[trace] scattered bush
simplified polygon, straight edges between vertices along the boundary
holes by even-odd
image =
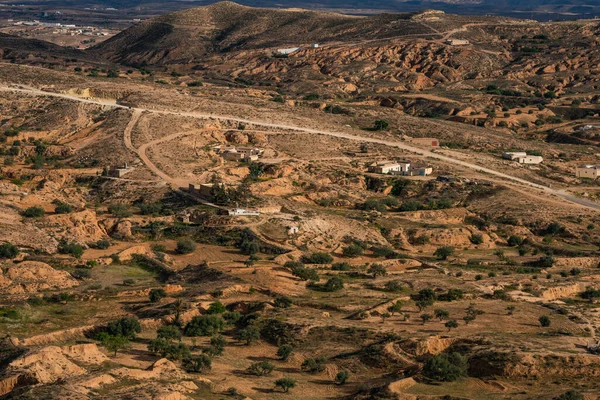
[[[223,330],[224,324],[224,320],[220,316],[214,315],[208,315],[204,316],[199,316],[193,317],[191,321],[187,323],[184,329],[185,336],[210,336],[214,334],[218,333]]]
[[[195,251],[196,247],[196,245],[192,240],[188,238],[184,238],[177,241],[177,245],[175,251],[178,254],[189,254]]]
[[[285,393],[289,392],[290,389],[296,387],[296,381],[293,379],[288,377],[284,377],[279,379],[275,381],[275,386],[281,388]]]
[[[161,288],[154,288],[149,291],[149,298],[150,302],[155,303],[159,301],[163,298],[167,296],[167,294],[165,290]]]
[[[301,366],[301,370],[313,373],[320,372],[324,371],[325,367],[325,361],[326,361],[324,357],[320,357],[314,358],[313,357],[305,359]]]
[[[333,262],[333,258],[330,254],[324,253],[314,253],[309,256],[306,256],[306,255],[302,257],[302,262],[306,263],[307,264],[328,264],[332,262]]]
[[[331,292],[338,291],[344,288],[344,284],[343,279],[337,276],[334,276],[327,280],[327,281],[324,286],[324,288],[327,292]]]
[[[37,206],[33,206],[24,210],[21,214],[23,217],[30,218],[39,218],[44,216],[45,214],[45,210],[41,207]]]
[[[208,355],[204,354],[199,354],[201,355],[196,355],[188,358],[184,360],[184,366],[188,372],[193,372],[198,373],[206,371],[211,369],[212,361]]]
[[[141,327],[140,323],[138,319],[134,317],[125,317],[118,320],[109,322],[106,329],[106,332],[114,336],[122,336],[129,339],[135,339],[137,333],[141,333]]]
[[[425,363],[423,367],[423,375],[433,380],[448,382],[454,381],[466,375],[468,365],[465,357],[456,352],[448,354],[441,353],[430,357]]]
[[[454,253],[455,249],[453,247],[449,246],[443,246],[438,248],[437,248],[434,254],[439,260],[445,260]]]
[[[0,258],[4,258],[11,259],[15,258],[19,254],[19,250],[18,247],[10,243],[4,243],[0,245]]]
[[[538,320],[541,326],[544,327],[549,327],[551,324],[551,319],[546,315],[541,315]]]
[[[268,375],[273,371],[275,367],[271,362],[265,361],[261,361],[252,364],[247,368],[247,372],[254,375],[260,376],[264,376]]]

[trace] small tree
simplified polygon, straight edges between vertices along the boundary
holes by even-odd
[[[392,315],[389,312],[385,312],[381,314],[382,322],[383,323],[386,321],[384,320],[388,318]]]
[[[11,259],[15,258],[19,254],[19,250],[18,247],[10,243],[5,243],[1,245],[0,246],[0,258],[6,258]]]
[[[170,340],[180,341],[182,337],[182,334],[180,330],[177,326],[173,325],[166,325],[168,326],[163,326],[157,329],[157,338],[161,338],[165,339]]]
[[[220,356],[223,354],[225,346],[227,345],[227,340],[221,335],[217,335],[212,337],[211,338],[210,343],[210,347],[204,350],[204,352],[211,356]]]
[[[280,345],[276,354],[278,356],[283,360],[285,361],[286,360],[290,357],[293,352],[293,346],[289,344],[282,344],[284,345]]]
[[[324,357],[320,357],[314,358],[315,357],[312,357],[305,359],[301,366],[301,369],[305,371],[313,373],[318,372],[322,372],[325,368],[325,359]]]
[[[423,314],[421,315],[422,323],[424,325],[433,318],[431,314]]]
[[[154,288],[149,291],[149,298],[150,302],[155,303],[159,301],[163,298],[167,296],[167,294],[165,290],[161,288]]]
[[[244,341],[246,345],[249,345],[254,342],[260,339],[260,332],[257,326],[248,326],[247,328],[243,329],[238,332],[238,340],[243,341]]]
[[[507,241],[508,245],[512,247],[519,246],[523,243],[523,238],[517,235],[511,235]]]
[[[338,372],[335,378],[335,380],[336,384],[341,385],[345,384],[349,378],[351,376],[350,375],[346,370],[342,370]]]
[[[437,248],[434,254],[439,260],[445,260],[454,253],[455,249],[453,247],[449,246],[443,246],[438,248]]]
[[[262,361],[254,363],[247,368],[247,372],[254,375],[260,376],[264,376],[268,375],[273,371],[275,367],[274,366],[271,362],[265,361]]]
[[[372,274],[374,279],[378,276],[385,276],[387,273],[387,269],[381,264],[372,264],[369,268],[367,272],[367,273]]]
[[[73,206],[67,203],[61,201],[57,201],[56,204],[55,209],[55,213],[60,214],[67,214],[72,212],[73,210]]]
[[[449,313],[447,310],[441,309],[436,309],[434,312],[435,317],[439,319],[441,321],[446,319],[449,317]]]
[[[184,360],[184,366],[188,372],[193,372],[198,373],[206,371],[211,369],[212,361],[208,355],[204,354],[192,356]]]
[[[107,332],[102,332],[96,337],[106,349],[110,351],[114,352],[114,356],[116,356],[118,351],[123,348],[128,347],[129,341],[127,337],[120,335],[112,335]]]
[[[344,288],[344,283],[342,279],[338,276],[334,276],[329,279],[328,280],[325,284],[324,287],[326,291],[331,292],[338,291]]]
[[[45,210],[41,207],[37,206],[33,206],[26,209],[21,213],[22,216],[28,218],[39,218],[44,216],[45,214]]]
[[[342,252],[345,257],[355,257],[359,256],[363,254],[363,248],[357,244],[351,244],[350,246],[344,247]]]
[[[507,312],[508,312],[507,314],[511,316],[513,315],[515,310],[516,310],[516,307],[514,305],[510,305],[506,307]]]
[[[287,296],[278,296],[274,301],[274,306],[278,308],[287,308],[291,307],[293,303],[291,298]]]
[[[468,324],[476,319],[477,318],[473,315],[467,315],[463,317],[463,321],[464,320],[466,325],[470,325]]]
[[[387,310],[391,313],[392,317],[397,311],[397,313],[401,313],[402,312],[403,302],[399,300],[398,300],[387,308]]]
[[[219,332],[223,329],[224,325],[224,320],[220,316],[214,315],[206,315],[204,316],[199,316],[193,317],[191,321],[187,323],[185,327],[184,332],[186,336],[210,336]]]
[[[106,331],[111,335],[116,336],[122,336],[128,339],[133,339],[136,337],[136,333],[141,333],[141,327],[140,323],[138,319],[134,317],[125,317],[118,320],[109,322],[107,325]]]
[[[216,301],[216,302],[211,303],[208,308],[207,311],[208,314],[222,314],[226,311],[227,311],[225,307],[220,301]]]
[[[538,320],[541,326],[544,327],[548,327],[551,325],[551,321],[549,317],[546,315],[541,315]]]
[[[457,321],[455,320],[450,320],[445,323],[445,327],[447,327],[449,332],[450,332],[451,329],[456,328],[459,326]]]
[[[296,381],[293,379],[288,377],[284,377],[279,379],[275,381],[275,386],[280,388],[286,393],[288,393],[290,389],[296,387]]]
[[[448,354],[440,353],[429,358],[425,363],[423,367],[423,374],[430,379],[437,381],[444,381],[448,382],[455,381],[461,377],[466,375],[468,366],[466,358],[455,352]]]
[[[389,123],[387,121],[383,120],[376,120],[374,123],[374,130],[381,131],[381,130],[385,130],[389,127]]]
[[[177,241],[177,246],[175,252],[179,254],[189,254],[195,251],[196,247],[195,243],[190,239],[189,238],[185,238]]]

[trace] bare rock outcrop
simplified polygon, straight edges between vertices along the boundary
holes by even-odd
[[[0,290],[8,294],[16,294],[35,293],[48,290],[61,290],[71,288],[79,285],[79,282],[71,276],[68,272],[56,270],[49,265],[41,262],[31,261],[25,261],[18,264],[14,264],[4,268],[0,269]]]

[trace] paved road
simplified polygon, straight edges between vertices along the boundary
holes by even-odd
[[[0,84],[0,91],[12,91],[31,95],[56,97],[85,103],[132,110],[133,114],[132,119],[126,129],[124,137],[126,147],[133,151],[159,176],[169,182],[174,180],[156,167],[153,168],[149,165],[154,165],[145,155],[145,147],[142,152],[132,146],[130,133],[142,112],[183,116],[206,119],[210,118],[285,130],[323,135],[356,141],[380,144],[405,150],[421,155],[488,174],[501,180],[506,181],[530,188],[538,189],[549,195],[557,196],[572,203],[600,211],[600,204],[578,197],[562,189],[555,189],[498,171],[414,146],[398,141],[359,136],[341,132],[336,132],[290,125],[273,123],[257,120],[253,120],[232,116],[195,112],[185,112],[158,110],[123,106],[112,102],[90,98],[84,98],[72,95],[42,91],[36,88],[22,86],[14,87]],[[146,159],[142,158],[141,153]]]

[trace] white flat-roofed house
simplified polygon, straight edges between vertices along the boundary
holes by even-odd
[[[277,49],[276,52],[277,54],[282,55],[288,55],[293,53],[301,49],[300,47],[292,47],[294,48]]]
[[[525,155],[527,156],[521,156],[516,158],[515,161],[516,161],[520,164],[539,164],[543,162],[543,157],[541,156]]]
[[[234,208],[236,209],[232,209],[228,210],[228,215],[233,216],[258,216],[261,214],[257,211],[247,210],[239,208]]]
[[[594,165],[582,165],[576,168],[576,177],[578,178],[597,179],[600,174],[600,166]]]
[[[401,161],[399,162],[379,162],[372,165],[368,167],[368,171],[370,172],[382,174],[402,174],[410,169],[410,162],[406,161]]]
[[[471,43],[467,40],[463,39],[447,39],[445,43],[453,46],[467,45]]]

